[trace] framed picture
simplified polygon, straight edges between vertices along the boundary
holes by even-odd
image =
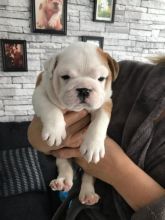
[[[44,33],[62,35],[66,35],[67,25],[67,0],[32,0],[32,24],[33,32],[40,33]]]
[[[26,45],[26,41],[24,40],[14,40],[2,39],[1,42],[2,53],[3,69],[5,71],[27,71],[27,56]]]
[[[82,41],[92,43],[99,47],[103,49],[104,38],[103,37],[93,36],[82,36]]]
[[[111,24],[114,20],[115,3],[115,0],[94,0],[94,19],[93,19],[94,21],[105,22],[111,22]]]

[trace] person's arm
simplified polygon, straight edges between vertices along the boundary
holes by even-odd
[[[65,158],[75,157],[76,162],[82,167],[84,171],[93,176],[113,186],[118,192],[132,208],[136,211],[143,207],[164,196],[165,196],[165,191],[163,187],[162,187],[153,179],[135,164],[131,160],[123,151],[118,144],[108,137],[105,142],[106,149],[106,153],[104,158],[100,160],[97,164],[92,163],[88,163],[85,159],[82,158],[78,149],[70,148],[64,149],[60,149],[56,151],[52,152],[54,156]]]
[[[40,119],[36,116],[34,116],[34,117],[28,128],[28,134],[27,132],[28,138],[28,139],[31,145],[38,150],[46,154],[50,154],[49,151],[49,149],[51,149],[49,145],[47,145],[46,141],[43,141],[41,137],[42,128],[42,124]]]
[[[51,154],[58,157],[67,158],[76,157],[76,161],[85,171],[91,175],[100,179],[112,185],[131,207],[135,210],[137,210],[165,195],[165,190],[155,181],[135,164],[130,160],[128,156],[124,153],[118,144],[108,137],[105,142],[106,149],[106,153],[104,158],[100,162],[96,164],[91,163],[87,163],[81,156],[78,147],[81,143],[83,139],[83,134],[84,128],[89,122],[89,117],[84,117],[85,113],[72,113],[65,116],[68,126],[68,133],[73,134],[66,140],[65,145],[69,148],[63,148],[56,151],[57,147],[50,147],[46,145],[46,143],[41,140],[41,130],[42,128],[41,123],[37,117],[32,122],[29,128],[28,133],[29,140],[32,145],[39,150],[47,154]]]
[[[146,206],[140,209],[136,212],[135,212],[131,218],[131,220],[147,220],[145,219],[154,220],[165,220],[165,196],[164,196],[160,198],[159,199],[154,201]]]
[[[65,140],[59,147],[54,146],[56,145],[50,147],[47,143],[47,142],[42,140],[41,136],[42,130],[42,123],[40,119],[36,116],[34,116],[34,117],[28,128],[27,136],[30,143],[33,147],[42,152],[49,155],[53,153],[58,149],[68,145],[68,144],[74,148],[77,147],[79,147],[82,142],[83,134],[87,125],[89,124],[90,120],[90,116],[86,111],[82,111],[77,113],[75,112],[68,112],[64,115],[66,123],[67,138]],[[72,137],[74,134],[75,132],[76,134],[73,139]]]
[[[143,207],[152,202],[165,195],[165,190],[155,181],[135,164],[131,160],[113,140],[109,138],[107,138],[105,143],[106,147],[106,154],[104,158],[96,165],[92,163],[88,164],[85,160],[81,158],[77,158],[76,161],[87,173],[96,177],[112,185],[125,200],[135,211],[142,207]]]

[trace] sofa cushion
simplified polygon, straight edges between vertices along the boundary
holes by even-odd
[[[24,192],[39,191],[46,191],[46,187],[42,171],[40,165],[38,156],[38,152],[34,149],[33,149],[28,141],[27,136],[27,129],[30,122],[8,122],[6,123],[0,123],[0,196],[7,196],[16,195]]]

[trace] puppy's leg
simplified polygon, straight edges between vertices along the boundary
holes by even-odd
[[[55,190],[59,190],[68,191],[70,190],[73,184],[73,170],[71,164],[72,163],[68,160],[64,159],[58,159],[57,157],[56,162],[56,164],[58,168],[58,172],[59,172],[57,179],[53,179],[50,183],[50,185],[51,189],[55,191]]]
[[[66,136],[65,123],[62,111],[58,108],[52,103],[50,102],[48,97],[42,85],[38,85],[40,86],[37,86],[34,92],[32,99],[34,110],[38,117],[40,117],[43,125],[42,134],[42,139],[46,141],[47,141],[48,145],[51,146],[52,146],[55,142],[56,146],[60,145],[62,141]]]
[[[54,29],[56,26],[56,21],[58,18],[57,14],[53,14],[55,15],[52,15],[48,22],[49,27],[50,27]]]
[[[48,24],[47,15],[46,17],[45,8],[46,7],[45,3],[41,3],[39,6],[39,8],[37,20],[37,27],[42,28],[46,28]]]
[[[62,28],[62,26],[60,20],[60,15],[59,14],[56,14],[52,15],[52,16],[49,21],[48,23],[50,27],[57,30],[61,30]]]
[[[92,162],[97,163],[100,159],[104,157],[105,151],[104,142],[106,137],[107,129],[110,119],[112,107],[112,103],[111,99],[106,101],[101,108],[96,111],[92,113],[92,121],[90,124],[88,129],[87,130],[85,138],[80,148],[80,151],[81,153],[88,162]]]
[[[63,27],[61,23],[61,21],[60,17],[59,17],[56,24],[56,30],[61,30]]]
[[[79,196],[79,199],[82,204],[91,205],[92,205],[98,202],[100,197],[99,196],[99,195],[95,193],[94,185],[94,181],[95,181],[93,177],[85,173],[84,173],[82,178],[82,182]]]

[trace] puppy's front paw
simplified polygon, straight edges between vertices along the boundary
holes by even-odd
[[[55,28],[55,22],[56,24],[55,19],[50,19],[48,23],[49,27],[51,28]]]
[[[68,179],[60,177],[56,179],[54,179],[52,180],[49,185],[53,191],[61,191],[61,190],[66,192],[70,190],[72,188],[73,182],[70,180],[66,180]]]
[[[53,146],[55,144],[57,146],[59,146],[61,143],[63,139],[65,139],[66,136],[65,123],[62,123],[61,121],[60,125],[56,124],[58,125],[52,125],[52,123],[49,124],[49,123],[43,127],[42,134],[42,139],[45,141],[47,141],[47,143],[49,146]]]
[[[58,21],[57,16],[52,16],[49,21],[48,23],[49,27],[54,28],[52,29],[56,28],[57,22]]]
[[[92,205],[96,204],[99,200],[100,198],[98,194],[94,192],[81,192],[79,196],[79,199],[82,204],[91,205]]]
[[[81,144],[80,151],[81,153],[88,162],[92,162],[96,163],[99,162],[100,159],[104,157],[105,153],[105,150],[104,141],[101,141],[96,139],[96,140],[91,141],[85,140],[82,145]]]
[[[47,26],[47,20],[42,17],[38,19],[37,23],[37,27],[44,28]]]

